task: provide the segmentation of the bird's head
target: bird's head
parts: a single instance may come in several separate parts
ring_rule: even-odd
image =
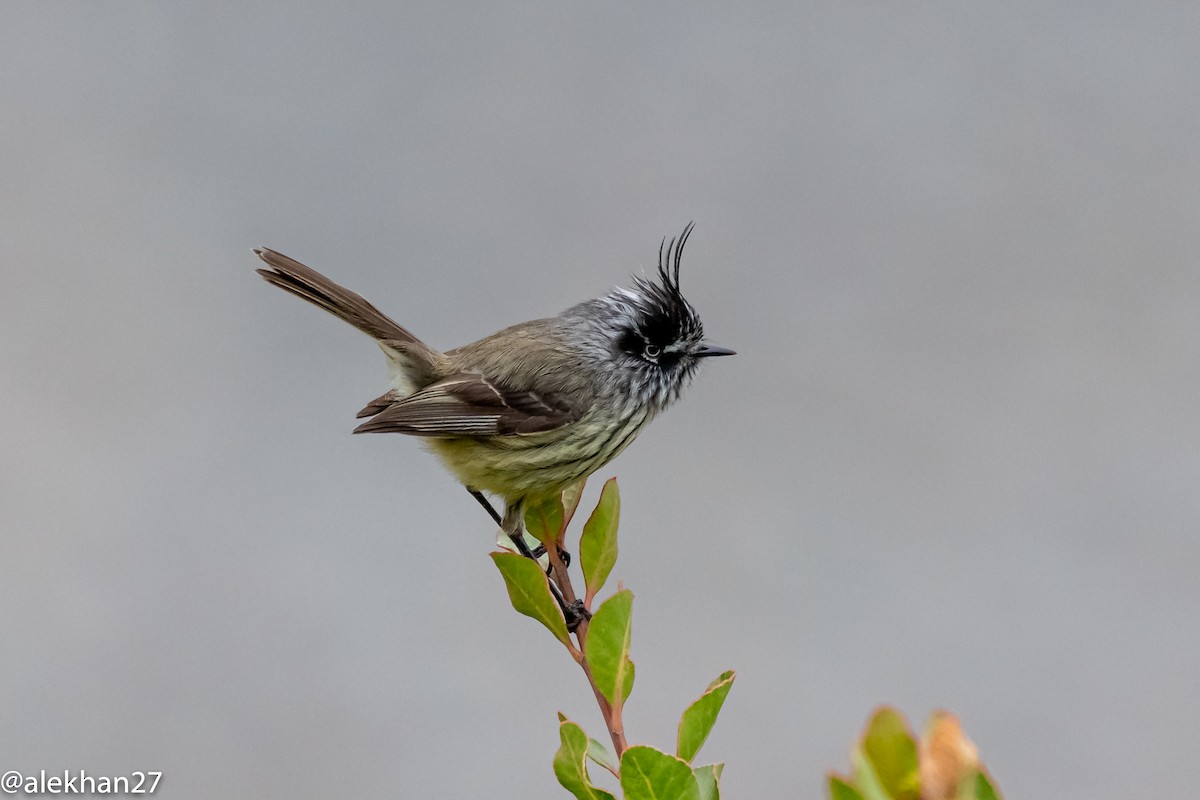
[[[678,238],[664,239],[660,247],[657,280],[635,275],[633,289],[619,288],[584,306],[605,342],[608,378],[616,380],[633,401],[650,405],[658,412],[677,399],[703,358],[732,355],[734,351],[705,342],[703,326],[695,309],[681,294],[679,279],[682,252],[694,225],[689,223]]]

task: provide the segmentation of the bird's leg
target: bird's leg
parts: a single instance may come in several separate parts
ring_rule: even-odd
[[[481,492],[468,488],[469,493],[478,501],[496,523],[509,537],[520,554],[536,561],[544,553],[544,549],[538,548],[541,552],[531,551],[524,539],[520,517],[516,518],[515,533],[513,524],[509,519],[510,508],[506,508],[506,514],[503,519]]]
[[[498,526],[502,526],[503,522],[501,517],[491,504],[489,500],[480,492],[468,487],[468,492],[475,498],[491,517]]]
[[[506,504],[504,515],[500,523],[501,528],[521,554],[536,561],[537,557],[531,551],[524,537],[523,514],[523,503],[518,500]]]
[[[503,519],[497,519],[502,529],[514,544],[521,554],[536,561],[536,557],[530,550],[524,540],[523,527],[523,504],[521,499],[507,503]],[[551,577],[552,567],[547,569],[547,584],[563,615],[569,631],[574,632],[581,622],[590,618],[590,614],[585,607],[582,600],[574,599],[570,602],[565,599],[562,590]],[[483,495],[477,491],[469,490],[474,497],[487,509],[494,519],[498,517],[491,505]]]
[[[522,535],[518,534],[517,538],[513,538],[512,534],[508,534],[508,529],[504,529],[521,554],[536,560],[546,553],[545,545],[540,544],[531,551],[528,547]],[[501,517],[491,504],[489,500],[479,491],[468,489],[469,493],[476,499],[487,512],[498,526],[504,527],[504,523]],[[569,567],[572,555],[563,548],[559,546],[558,553],[565,566]],[[551,572],[548,567],[547,574]]]
[[[569,567],[573,556],[561,546],[556,546],[557,552],[565,567]],[[540,544],[532,550],[532,554],[535,558],[539,558],[547,552],[544,544]]]
[[[566,561],[560,561],[555,565],[555,559],[551,556],[550,563],[546,570],[548,585],[563,614],[568,631],[574,633],[583,621],[590,620],[592,616],[581,599],[575,597],[566,572]],[[523,503],[519,500],[507,505],[502,526],[514,541],[521,537],[523,544]],[[531,557],[540,550],[545,554],[545,547],[540,547],[531,553]],[[556,576],[556,566],[561,567],[561,572]],[[563,552],[562,548],[556,548],[559,555]]]

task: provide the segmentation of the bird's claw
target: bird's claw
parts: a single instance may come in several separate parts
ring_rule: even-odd
[[[564,607],[564,616],[566,620],[566,625],[569,632],[574,633],[582,622],[589,621],[592,617],[591,612],[587,610],[582,600],[578,599]]]
[[[564,567],[570,567],[572,557],[570,553],[560,546],[557,546],[557,551],[559,558],[562,562]],[[536,559],[546,554],[547,550],[544,544],[540,544],[531,551],[532,556]]]

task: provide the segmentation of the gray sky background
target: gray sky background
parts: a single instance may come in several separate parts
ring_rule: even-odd
[[[618,578],[635,591],[636,688],[626,714],[631,740],[671,747],[678,713],[724,668],[740,675],[703,757],[725,761],[728,797],[824,797],[823,772],[848,766],[848,749],[874,705],[894,703],[918,723],[939,706],[958,713],[1009,797],[1187,797],[1200,734],[1200,269],[1200,12],[1188,4],[1091,3],[827,4],[6,4],[0,14],[0,270],[0,516],[6,577],[0,584],[0,770],[164,771],[161,798],[566,797],[550,770],[560,709],[600,737],[604,730],[581,674],[545,632],[511,610],[489,558],[493,529],[464,491],[412,439],[350,436],[355,411],[387,386],[383,358],[364,336],[258,280],[251,246],[271,245],[357,289],[435,346],[450,347],[598,294],[654,263],[660,239],[696,220],[682,280],[712,339],[741,353],[705,366],[688,396],[592,482],[619,475],[624,509]]]

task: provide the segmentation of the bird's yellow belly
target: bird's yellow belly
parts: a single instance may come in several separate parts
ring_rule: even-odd
[[[429,439],[427,445],[459,480],[469,488],[488,492],[509,500],[555,494],[591,474],[612,459],[631,443],[648,420],[649,414],[642,411],[611,425],[602,425],[586,418],[561,430],[531,435],[486,439],[459,438]]]

